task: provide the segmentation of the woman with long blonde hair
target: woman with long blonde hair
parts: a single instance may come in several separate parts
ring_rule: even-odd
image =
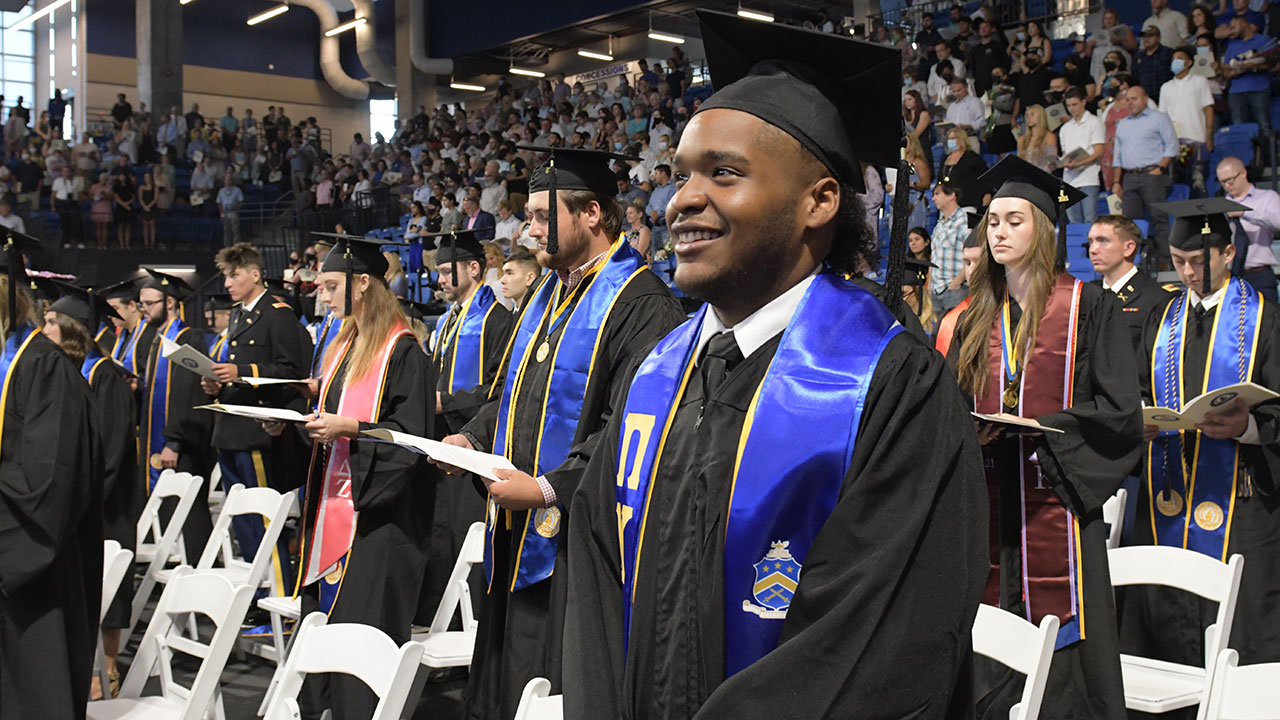
[[[1058,617],[1060,625],[1042,713],[1051,718],[1089,717],[1122,720],[1126,713],[1119,661],[1119,644],[1106,555],[1106,528],[1100,506],[1114,494],[1141,455],[1142,428],[1133,347],[1115,295],[1098,286],[1081,282],[1064,272],[1055,225],[1083,194],[1015,156],[1009,156],[982,178],[998,189],[978,231],[985,248],[971,272],[969,306],[961,316],[949,354],[961,387],[985,418],[978,425],[991,499],[991,574],[984,600],[1037,623],[1048,614]],[[1004,717],[1020,697],[1022,682],[992,664],[976,664],[977,690],[982,717]]]
[[[334,622],[356,622],[380,628],[398,644],[408,640],[426,566],[435,494],[434,469],[420,456],[394,445],[357,441],[362,431],[384,429],[420,436],[431,436],[435,410],[425,389],[436,386],[436,372],[410,330],[408,320],[385,280],[388,262],[381,253],[378,241],[341,237],[320,268],[319,288],[342,327],[321,358],[321,376],[310,388],[317,402],[303,429],[311,442],[299,566],[299,584],[303,615],[316,609],[327,612]],[[360,680],[336,675],[327,681],[335,717],[371,716],[377,699]],[[299,435],[275,423],[266,429],[279,438],[272,448],[277,462],[305,463],[307,448]]]
[[[1058,146],[1056,135],[1048,129],[1047,113],[1042,105],[1032,105],[1026,109],[1026,129],[1017,141],[1017,154],[1024,160],[1047,172],[1052,172],[1056,165]]]

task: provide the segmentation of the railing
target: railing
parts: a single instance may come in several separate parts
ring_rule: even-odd
[[[93,136],[113,136],[115,131],[115,123],[110,114],[110,108],[96,107],[86,107],[86,129]],[[332,129],[327,127],[319,127],[319,144],[326,153],[333,154],[333,146]],[[206,118],[206,127],[211,125],[216,126],[218,120]],[[154,116],[153,127],[158,127],[159,114],[152,111]],[[33,116],[39,114],[33,112]]]
[[[1007,28],[1028,20],[1047,21],[1053,26],[1065,16],[1078,16],[1100,11],[1103,6],[1102,0],[1034,0],[1016,1],[1004,0],[988,4],[995,14],[995,21],[1000,28]],[[916,3],[907,8],[880,13],[872,13],[869,17],[870,26],[884,25],[905,27],[915,30],[921,28],[921,18],[926,14],[932,14],[935,19],[935,27],[941,30],[950,26],[949,11],[958,4],[953,0],[930,0]],[[970,16],[979,5],[972,3],[961,4]],[[1072,30],[1066,30],[1059,35],[1065,38]],[[1048,28],[1050,36],[1060,36]]]

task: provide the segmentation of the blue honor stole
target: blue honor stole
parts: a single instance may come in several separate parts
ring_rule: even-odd
[[[502,395],[496,427],[494,453],[512,457],[512,420],[517,410],[519,391],[527,367],[532,363],[551,362],[533,468],[525,468],[535,477],[542,468],[556,468],[566,459],[574,441],[586,390],[590,381],[601,336],[617,298],[629,282],[647,267],[642,257],[626,242],[616,241],[610,249],[608,259],[593,270],[597,277],[584,279],[576,289],[583,295],[571,309],[565,310],[574,293],[565,294],[563,285],[553,273],[529,302],[516,330],[511,359],[522,358],[510,364]],[[554,569],[560,520],[560,508],[553,507],[526,512],[510,590],[514,592],[550,577]],[[494,577],[493,557],[499,509],[490,495],[487,504],[484,562],[487,585],[492,592]],[[550,352],[547,338],[563,323],[564,331],[554,352]],[[508,528],[512,517],[507,513]]]
[[[169,395],[169,376],[172,363],[157,350],[155,365],[150,371],[147,381],[147,400],[143,410],[148,413],[147,434],[142,440],[148,464],[148,494],[153,489],[163,469],[161,465],[160,453],[166,443],[163,433],[166,423]],[[186,327],[182,320],[176,318],[169,321],[157,335],[176,342],[179,335]],[[158,336],[155,342],[160,342]]]
[[[317,332],[313,352],[311,367],[311,377],[318,377],[322,358],[329,345],[338,334],[343,324],[343,320],[337,317],[330,311],[326,315]]]
[[[17,330],[8,337],[0,354],[0,439],[2,439],[4,414],[9,396],[11,373],[12,369],[31,342],[39,333],[30,321],[24,321],[19,324]]]
[[[229,331],[224,331],[220,333],[214,334],[210,340],[208,348],[209,357],[216,362],[221,362],[222,349],[226,344]]]
[[[1148,511],[1157,544],[1192,549],[1225,562],[1234,507],[1241,478],[1239,443],[1232,439],[1214,439],[1194,430],[1163,432],[1149,444],[1147,488],[1151,502]],[[1238,277],[1231,277],[1222,301],[1214,310],[1213,328],[1201,393],[1246,381],[1252,376],[1260,332],[1263,304],[1257,290]],[[1189,293],[1185,291],[1165,308],[1152,357],[1151,382],[1156,405],[1180,410],[1183,406],[1182,385],[1187,317],[1191,309]],[[1190,434],[1196,444],[1192,467],[1187,467],[1184,448]]]
[[[450,314],[443,315],[437,322],[434,358],[439,361],[447,356],[451,348],[456,348],[449,366],[440,370],[447,376],[446,392],[452,393],[482,385],[485,353],[484,330],[491,312],[497,301],[492,289],[486,285],[481,285],[462,306],[457,320],[451,328],[444,327]]]
[[[113,357],[119,361],[125,368],[136,375],[142,376],[143,371],[139,369],[137,362],[137,346],[143,334],[145,320],[139,319],[136,325],[126,334],[122,332],[118,338],[113,351]],[[144,348],[144,352],[150,349]]]
[[[107,358],[101,354],[96,342],[90,344],[89,350],[82,364],[81,374],[92,388],[94,380],[94,376],[99,366],[104,362],[110,362]]]
[[[887,343],[903,330],[881,302],[865,290],[829,271],[816,276],[792,319],[747,413],[738,447],[727,517],[724,558],[726,675],[740,671],[776,648],[784,619],[797,588],[802,568],[813,542],[836,505],[851,459],[871,378]],[[645,360],[633,380],[624,411],[624,427],[618,444],[617,507],[620,531],[625,642],[629,642],[631,614],[653,480],[681,397],[694,368],[695,351],[707,309],[705,305],[695,316],[663,339]],[[797,442],[797,428],[804,428],[803,442]]]

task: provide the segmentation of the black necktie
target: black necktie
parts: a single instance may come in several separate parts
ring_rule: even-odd
[[[230,333],[234,334],[239,328],[247,314],[245,310],[242,306],[237,306],[232,310],[230,321]]]
[[[703,396],[707,399],[711,398],[718,387],[728,374],[744,358],[731,331],[720,332],[713,336],[705,348],[703,357],[700,363],[700,369],[704,386]]]

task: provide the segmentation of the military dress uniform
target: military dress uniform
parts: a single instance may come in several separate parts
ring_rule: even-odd
[[[309,343],[296,329],[297,319],[288,304],[274,302],[265,292],[247,309],[241,304],[234,306],[227,335],[215,360],[236,365],[240,377],[305,378],[311,350]],[[217,451],[224,490],[239,482],[247,487],[276,487],[270,472],[270,438],[259,422],[247,418],[218,414],[214,424],[212,444]],[[220,403],[304,409],[304,400],[295,388],[285,385],[254,388],[246,384],[233,382],[222,386],[216,398]],[[264,525],[258,517],[246,516],[232,519],[241,551],[246,558],[254,555],[264,533]],[[281,588],[291,589],[293,584],[287,533],[282,532],[272,564],[273,577]]]
[[[1170,285],[1163,285],[1144,273],[1139,271],[1122,282],[1120,287],[1114,290],[1122,305],[1122,313],[1130,332],[1135,352],[1142,346],[1144,328],[1150,315],[1163,309],[1168,302],[1177,293],[1177,288]],[[1095,283],[1101,285],[1102,281],[1098,279]]]

